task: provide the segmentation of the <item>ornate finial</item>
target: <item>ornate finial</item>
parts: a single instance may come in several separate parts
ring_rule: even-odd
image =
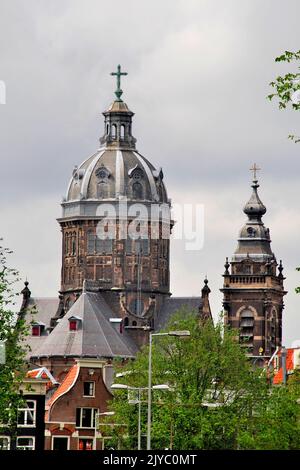
[[[226,261],[224,265],[225,269],[224,275],[229,275],[230,273],[229,274],[229,269],[230,265],[228,261],[228,257],[226,257]]]
[[[112,72],[111,74],[112,76],[116,76],[117,84],[117,88],[115,92],[115,94],[117,98],[118,101],[122,101],[121,98],[123,92],[121,88],[121,76],[126,76],[127,74],[127,72],[121,72],[121,65],[118,65],[117,68],[117,72]]]
[[[202,289],[202,297],[207,296],[208,296],[211,291],[209,287],[208,286],[208,281],[207,276],[205,276],[204,283],[204,287]]]
[[[253,181],[256,181],[257,183],[257,172],[261,170],[261,168],[259,168],[256,164],[255,162],[252,167],[251,166],[250,171],[254,172],[253,173]]]
[[[27,279],[27,278],[26,276],[26,281],[24,283],[25,286],[21,292],[22,296],[23,294],[23,299],[29,299],[31,295],[31,292],[29,288],[28,287],[29,283]]]
[[[284,269],[282,264],[282,260],[281,259],[278,267],[279,275],[277,276],[281,279],[283,279],[283,273],[282,275],[283,269]]]

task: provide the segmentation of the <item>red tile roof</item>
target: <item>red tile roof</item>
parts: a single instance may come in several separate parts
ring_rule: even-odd
[[[287,372],[295,370],[294,369],[294,360],[293,362],[294,354],[294,349],[290,348],[287,349],[286,366],[286,370]],[[274,384],[279,384],[283,382],[283,373],[282,366],[275,375],[273,381]],[[281,355],[281,350],[278,354],[279,358]]]
[[[56,401],[62,396],[68,392],[74,385],[77,379],[79,371],[79,366],[80,365],[76,364],[71,367],[71,368],[67,374],[63,381],[54,393],[46,405],[48,407],[48,411],[46,413],[45,420],[48,420],[50,417],[51,408]]]
[[[54,385],[58,383],[50,372],[46,367],[40,367],[40,368],[29,370],[26,375],[27,378],[46,379],[48,379],[46,386],[47,390],[48,390]]]

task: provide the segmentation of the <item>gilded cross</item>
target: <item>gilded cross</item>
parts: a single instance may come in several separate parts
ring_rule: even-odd
[[[127,75],[127,73],[121,71],[121,65],[118,65],[117,68],[117,72],[112,72],[111,74],[112,76],[116,76],[117,84],[117,88],[115,92],[116,98],[117,96],[118,101],[121,101],[121,96],[123,93],[122,89],[121,88],[121,76],[123,76]]]
[[[251,166],[250,171],[253,171],[253,179],[256,180],[257,178],[257,172],[261,170],[261,168],[259,168],[256,164],[255,162],[252,167]]]

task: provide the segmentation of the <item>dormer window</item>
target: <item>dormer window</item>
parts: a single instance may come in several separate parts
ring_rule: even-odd
[[[40,327],[39,325],[36,325],[32,326],[32,336],[40,336]]]
[[[69,318],[69,331],[77,331],[80,327],[81,322],[82,322],[81,318],[73,316]]]
[[[46,324],[40,323],[33,323],[31,332],[32,336],[41,336],[42,332],[44,331],[45,325]]]

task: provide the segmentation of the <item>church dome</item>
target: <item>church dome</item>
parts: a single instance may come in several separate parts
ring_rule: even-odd
[[[62,202],[64,216],[79,215],[93,215],[96,203],[103,202],[114,202],[125,200],[134,203],[169,203],[165,186],[163,182],[163,173],[161,168],[157,169],[144,157],[136,149],[136,140],[132,134],[132,118],[134,114],[121,99],[122,91],[120,87],[120,77],[125,74],[118,65],[118,71],[111,74],[117,76],[117,87],[115,94],[117,98],[103,114],[104,118],[104,133],[100,140],[100,147],[97,152],[88,158],[79,166],[74,168],[71,180],[69,184],[66,196]]]
[[[72,177],[67,192],[66,198],[64,202],[87,201],[114,201],[122,199],[126,199],[135,202],[145,202],[168,203],[167,193],[163,181],[163,173],[161,169],[157,170],[150,162],[134,149],[124,148],[120,142],[120,147],[111,147],[106,144],[86,160],[78,167],[74,168]]]

